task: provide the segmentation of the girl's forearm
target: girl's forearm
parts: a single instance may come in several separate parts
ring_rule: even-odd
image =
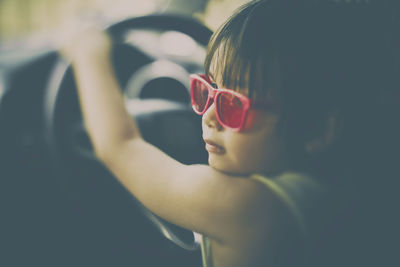
[[[140,137],[140,133],[136,124],[126,110],[120,87],[115,77],[113,68],[110,59],[109,53],[104,53],[104,55],[97,55],[94,57],[84,57],[75,60],[72,64],[77,83],[79,98],[86,128],[93,145],[95,152],[100,158],[112,152],[115,148],[136,137]]]

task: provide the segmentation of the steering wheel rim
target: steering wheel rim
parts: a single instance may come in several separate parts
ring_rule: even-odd
[[[136,17],[125,20],[119,22],[109,26],[107,30],[111,35],[114,42],[121,43],[124,34],[127,28],[153,29],[178,31],[186,34],[192,37],[196,41],[205,46],[207,45],[210,37],[212,33],[212,31],[198,21],[190,17],[180,15],[162,14],[153,14],[145,16]]]
[[[188,35],[200,44],[206,46],[212,33],[208,28],[192,18],[167,14],[155,14],[152,15],[137,17],[121,21],[106,28],[115,44],[122,44],[125,32],[128,30],[139,29],[146,29],[170,31],[177,31]],[[60,167],[58,144],[56,133],[56,116],[57,102],[59,98],[61,86],[64,82],[66,76],[70,70],[68,63],[61,59],[57,61],[49,80],[44,96],[44,138],[52,158],[56,167]],[[182,228],[169,223],[155,215],[148,210],[137,201],[139,206],[142,207],[143,214],[150,220],[163,235],[177,245],[187,250],[198,250],[200,243],[200,237],[197,233],[193,233],[193,237],[192,241],[188,241],[182,234]]]

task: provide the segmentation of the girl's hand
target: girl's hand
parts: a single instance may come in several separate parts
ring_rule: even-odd
[[[61,46],[60,53],[67,61],[73,64],[83,61],[103,60],[106,56],[108,58],[112,47],[112,43],[111,39],[107,33],[99,27],[93,25],[89,25],[78,31],[74,30],[66,30],[64,36],[64,40]]]

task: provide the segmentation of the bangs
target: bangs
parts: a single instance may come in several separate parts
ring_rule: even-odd
[[[248,96],[253,101],[257,99],[257,102],[277,102],[277,93],[279,82],[279,69],[277,48],[276,41],[272,27],[273,22],[269,22],[264,18],[269,15],[265,13],[265,9],[257,10],[258,1],[249,3],[241,8],[220,27],[213,35],[210,40],[204,66],[206,75],[216,78],[221,82],[224,87],[237,91]]]

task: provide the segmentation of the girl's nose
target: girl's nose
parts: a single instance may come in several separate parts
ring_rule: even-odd
[[[214,128],[215,130],[219,131],[223,129],[223,126],[219,123],[217,118],[216,115],[215,107],[215,103],[213,103],[207,110],[203,115],[202,120],[205,125],[210,128]]]

